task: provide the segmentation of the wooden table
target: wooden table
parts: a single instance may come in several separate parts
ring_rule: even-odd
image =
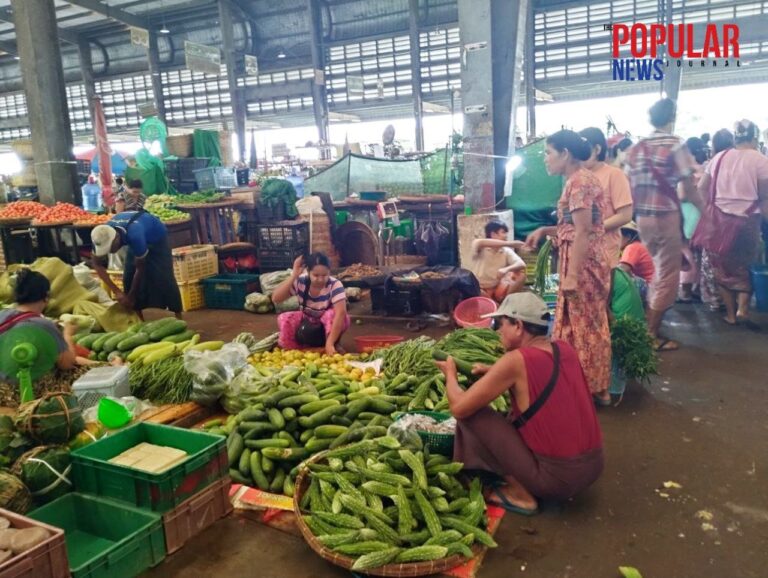
[[[242,205],[239,200],[212,203],[188,205],[180,204],[177,208],[191,215],[193,244],[207,244],[222,245],[237,241],[237,231],[235,226],[234,217],[235,211]]]

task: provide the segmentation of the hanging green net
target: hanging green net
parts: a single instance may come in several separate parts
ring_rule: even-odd
[[[388,160],[349,154],[319,173],[304,182],[305,193],[322,192],[330,193],[334,201],[340,201],[355,193],[370,191],[385,191],[390,198],[403,195],[448,194],[458,194],[457,187],[451,185],[452,176],[449,151],[441,149],[436,152],[414,160]]]

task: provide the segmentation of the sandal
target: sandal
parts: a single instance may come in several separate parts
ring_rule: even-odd
[[[525,516],[532,516],[538,514],[538,508],[529,509],[518,506],[510,502],[508,498],[503,493],[500,486],[494,486],[492,489],[492,493],[499,498],[499,501],[493,500],[487,500],[487,503],[494,506],[502,508],[508,512],[519,514]]]
[[[656,352],[660,352],[675,351],[679,349],[679,344],[671,339],[663,338],[658,338],[655,342],[655,348]]]
[[[749,318],[741,316],[737,316],[737,320],[736,324],[743,325],[748,329],[754,332],[761,332],[761,326],[754,322],[749,319]]]

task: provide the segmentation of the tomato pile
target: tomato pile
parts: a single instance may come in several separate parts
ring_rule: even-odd
[[[18,201],[7,204],[0,212],[0,219],[9,219],[36,218],[46,212],[47,208],[41,203],[30,201]]]
[[[95,226],[107,223],[110,219],[110,215],[101,215],[87,214],[86,216],[75,219],[75,224],[82,226]]]
[[[90,215],[81,208],[69,203],[56,203],[54,206],[46,208],[44,212],[36,216],[35,222],[40,224],[65,222],[69,223],[83,219]]]

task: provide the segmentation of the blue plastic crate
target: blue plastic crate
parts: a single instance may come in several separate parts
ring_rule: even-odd
[[[221,309],[244,310],[246,295],[256,292],[260,290],[259,275],[247,274],[223,274],[201,280],[203,287],[206,307],[212,309]]]

